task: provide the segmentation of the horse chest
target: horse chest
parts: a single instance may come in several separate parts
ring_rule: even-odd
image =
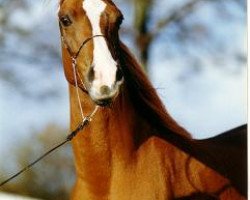
[[[163,154],[159,153],[160,151],[156,148],[154,139],[147,142],[139,149],[134,158],[131,162],[126,164],[117,162],[117,165],[114,165],[111,181],[110,196],[110,200],[136,200],[140,199],[151,200],[163,200],[170,199],[171,193],[167,188],[170,188],[168,184],[168,180],[166,178],[166,167],[164,163],[164,158]]]
[[[113,178],[110,191],[110,200],[136,200],[140,199],[151,200],[165,200],[168,195],[167,194],[166,188],[164,185],[164,181],[162,180],[156,181],[157,178],[153,177],[149,177],[145,178],[149,174],[134,174],[133,172],[127,173],[122,172],[125,174]]]

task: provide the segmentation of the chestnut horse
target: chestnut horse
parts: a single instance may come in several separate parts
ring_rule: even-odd
[[[77,178],[72,194],[72,200],[132,200],[201,199],[245,199],[232,185],[229,180],[213,169],[208,167],[191,155],[198,155],[199,147],[193,149],[191,135],[173,120],[162,103],[153,87],[137,62],[126,47],[119,39],[118,31],[123,18],[122,14],[111,0],[61,0],[59,4],[59,10],[58,14],[62,39],[62,46],[63,62],[66,78],[69,83],[71,119],[71,130],[75,129],[82,120],[82,117],[88,115],[98,104],[99,108],[89,126],[72,140]]]

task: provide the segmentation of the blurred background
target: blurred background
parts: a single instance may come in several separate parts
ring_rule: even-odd
[[[122,40],[127,44],[143,65],[158,92],[172,116],[196,138],[207,138],[223,132],[247,122],[247,54],[246,0],[113,0],[123,12],[125,19],[120,31]],[[67,83],[64,77],[61,60],[60,43],[57,16],[57,0],[0,0],[0,182],[21,168],[65,137],[68,132],[69,122],[69,109]],[[3,191],[25,195],[43,199],[63,200],[69,199],[69,192],[74,180],[74,172],[71,148],[68,144],[38,164],[31,170],[4,187]]]

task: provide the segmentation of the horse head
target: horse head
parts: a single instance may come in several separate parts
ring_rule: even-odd
[[[119,93],[120,87],[123,82],[123,77],[120,65],[119,64],[119,35],[118,33],[123,17],[119,9],[114,5],[112,1],[108,0],[61,0],[58,15],[63,46],[63,56],[67,58],[65,62],[71,61],[76,68],[74,71],[71,64],[64,63],[64,69],[67,80],[70,84],[74,84],[76,78],[80,88],[84,91],[88,93],[92,100],[97,104],[103,106],[110,104]]]

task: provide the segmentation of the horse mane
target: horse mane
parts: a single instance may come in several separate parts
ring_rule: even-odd
[[[160,134],[165,134],[172,133],[180,135],[187,138],[191,138],[190,134],[175,121],[170,115],[167,111],[164,105],[160,99],[155,89],[147,77],[142,68],[135,58],[126,46],[120,41],[120,60],[122,67],[123,72],[126,86],[128,90],[129,95],[134,106],[137,112],[143,118]]]
[[[145,120],[148,125],[154,130],[153,135],[158,137],[170,143],[176,147],[199,160],[214,169],[218,168],[214,164],[214,159],[212,155],[208,155],[201,146],[197,144],[197,140],[192,139],[190,134],[175,121],[170,115],[167,111],[164,105],[160,99],[155,89],[147,77],[142,68],[130,51],[120,40],[119,45],[119,55],[121,66],[124,76],[125,82],[125,86],[134,108],[141,118]]]
[[[164,105],[160,99],[156,91],[150,82],[139,63],[137,62],[135,58],[126,46],[120,41],[120,50],[119,54],[122,69],[128,94],[134,107],[141,118],[142,118],[156,131],[152,134],[168,142],[190,155],[196,158],[205,164],[213,168],[217,168],[214,163],[214,157],[201,146],[199,140],[195,140],[191,138],[191,135],[174,120],[167,111]]]
[[[247,194],[245,174],[247,174],[246,165],[247,161],[246,150],[246,138],[247,134],[246,129],[246,125],[230,131],[210,139],[202,140],[195,140],[191,138],[190,134],[175,121],[169,114],[143,70],[129,50],[124,44],[120,42],[120,59],[127,89],[135,110],[141,117],[145,119],[148,124],[156,130],[155,135],[169,142],[178,148],[192,156],[230,180],[232,185],[243,195]],[[235,172],[235,165],[244,172],[240,174]],[[216,152],[223,152],[224,154],[217,156]],[[229,160],[227,155],[231,155]],[[239,161],[239,157],[244,159]],[[238,153],[234,154],[236,149]],[[230,165],[231,161],[234,165]]]

